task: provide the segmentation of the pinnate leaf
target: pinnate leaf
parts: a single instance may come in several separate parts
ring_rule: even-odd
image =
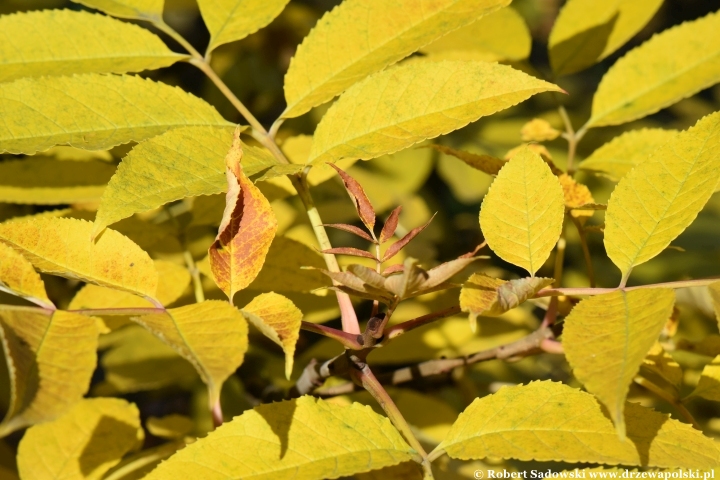
[[[402,204],[394,209],[392,211],[382,228],[379,238],[379,243],[384,243],[390,239],[394,234],[397,228],[399,220],[400,213],[402,212]]]
[[[375,242],[370,235],[360,228],[352,225],[346,224],[323,224],[323,226],[337,229],[345,231],[351,233],[364,239],[370,242]]]
[[[164,0],[72,0],[75,2],[80,3],[86,6],[100,10],[111,15],[123,18],[139,19],[144,20],[162,21],[162,16],[164,4]]]
[[[344,171],[335,165],[329,165],[335,170],[341,178],[346,189],[356,209],[361,220],[368,230],[372,232],[375,224],[376,216],[375,212],[363,188],[357,181]]]
[[[241,309],[246,319],[262,332],[266,336],[282,347],[285,354],[285,376],[289,380],[292,372],[295,348],[299,335],[300,327],[303,315],[301,311],[288,298],[272,292],[257,296],[247,305]]]
[[[233,306],[226,302],[210,300],[173,309],[169,309],[164,313],[148,315],[133,319],[175,350],[194,366],[208,387],[210,405],[213,406],[219,400],[220,390],[224,381],[241,365],[248,346],[248,327],[243,315]]]
[[[695,126],[679,134],[652,153],[648,159],[638,165],[618,183],[610,198],[605,218],[605,230],[604,243],[608,255],[626,278],[634,266],[644,263],[659,254],[692,222],[708,200],[717,185],[720,168],[720,112],[706,116],[697,122]]]
[[[159,38],[144,28],[102,15],[66,10],[46,10],[0,16],[0,82],[31,76],[68,75],[79,73],[125,73],[165,67],[189,57],[171,51]],[[92,37],[99,41],[87,41]]]
[[[627,403],[625,413],[628,439],[623,442],[618,438],[611,421],[606,417],[597,401],[592,395],[559,383],[540,381],[525,385],[503,388],[495,394],[477,399],[459,416],[445,440],[429,455],[435,459],[444,451],[453,458],[464,460],[484,458],[490,456],[523,460],[600,463],[604,464],[668,468],[709,468],[719,464],[720,452],[714,441],[692,427],[637,404]]]
[[[218,46],[242,39],[267,25],[282,12],[289,0],[199,0],[198,4],[203,18],[212,36],[206,52],[210,52]]]
[[[460,295],[460,304],[462,311],[469,313],[472,324],[476,323],[475,319],[478,315],[491,316],[500,315],[518,306],[533,296],[543,288],[552,284],[554,280],[550,278],[535,277],[525,278],[507,281],[475,273],[463,284]]]
[[[533,276],[548,258],[561,233],[564,215],[564,197],[561,185],[548,166],[537,154],[528,149],[523,149],[517,154],[502,168],[483,201],[480,213],[480,223],[483,234],[491,249],[501,258],[508,262],[526,269]]]
[[[651,114],[720,81],[720,39],[715,33],[720,27],[720,13],[712,13],[700,19],[683,23],[658,34],[617,61],[601,80],[593,100],[592,113],[587,125],[593,127],[622,124]]]
[[[54,308],[53,304],[47,296],[44,284],[38,273],[34,269],[30,262],[12,248],[0,242],[0,291],[4,291],[8,293],[22,297],[43,307],[50,308]]]
[[[420,60],[397,66],[374,75],[348,89],[328,111],[316,129],[308,163],[334,162],[344,158],[370,159],[401,150],[429,138],[433,138],[460,128],[482,117],[503,110],[523,101],[535,94],[547,91],[560,91],[559,87],[532,77],[508,66],[483,62],[436,62]]]
[[[472,22],[510,3],[510,0],[441,0],[426,4],[419,10],[413,0],[402,0],[391,3],[380,0],[349,0],[324,15],[298,48],[285,77],[285,96],[288,106],[283,114],[285,118],[300,116],[315,106],[326,102],[365,77],[394,63],[449,32]]]
[[[619,437],[624,439],[626,430],[624,411],[627,396],[632,380],[637,374],[644,359],[656,341],[672,312],[675,298],[673,290],[654,288],[629,291],[619,291],[591,297],[580,302],[566,319],[563,331],[563,344],[567,358],[577,379],[606,406],[616,425]]]
[[[93,318],[58,310],[51,314],[0,310],[0,327],[6,360],[10,373],[10,387],[11,393],[10,406],[0,426],[0,437],[26,426],[54,419],[63,414],[86,393],[97,362],[98,329]]]
[[[226,157],[226,175],[228,187],[226,206],[217,236],[208,253],[213,277],[216,283],[229,298],[231,302],[236,292],[245,288],[256,278],[262,267],[277,229],[277,222],[269,202],[244,174],[240,163],[244,155],[239,135],[239,130],[236,130],[232,146]]]
[[[180,451],[148,475],[145,480],[168,480],[180,477],[201,478],[242,478],[248,480],[283,476],[290,472],[298,480],[341,477],[397,464],[411,459],[415,452],[408,446],[388,419],[373,412],[372,408],[355,403],[349,406],[337,405],[304,395],[298,399],[263,405],[246,412]]]
[[[402,250],[402,249],[420,233],[431,223],[434,218],[435,214],[424,224],[420,226],[413,229],[404,236],[399,240],[388,247],[383,256],[382,261],[384,262],[389,260]]]
[[[80,401],[66,414],[54,421],[32,427],[25,434],[18,447],[18,468],[22,479],[60,478],[99,479],[111,468],[118,463],[125,454],[137,448],[145,438],[140,423],[139,412],[136,406],[122,399],[110,398],[95,398]]]
[[[497,175],[506,162],[504,160],[488,155],[479,155],[441,145],[430,145],[429,147],[448,155],[458,158],[468,165],[489,175]]]
[[[322,253],[327,254],[336,254],[354,256],[372,259],[377,261],[377,259],[372,253],[352,247],[338,247],[322,250]]]
[[[128,238],[115,231],[109,229],[93,243],[90,238],[92,224],[80,219],[46,217],[0,224],[0,240],[18,251],[40,271],[69,278],[73,278],[103,286],[119,289],[154,299],[157,290],[158,274],[153,262],[147,254]]]
[[[180,126],[229,126],[214,108],[202,100],[175,87],[134,76],[84,74],[70,77],[23,78],[9,83],[0,84],[0,114],[4,119],[0,132],[0,144],[3,152],[31,154],[61,144],[91,150],[106,149],[124,143],[143,140]]]

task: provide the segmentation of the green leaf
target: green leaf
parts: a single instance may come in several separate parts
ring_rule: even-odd
[[[59,144],[65,144],[89,150],[106,149],[124,143],[143,140],[181,126],[229,126],[212,106],[178,88],[138,77],[90,74],[68,77],[25,78],[0,85],[0,115],[5,120],[0,127],[0,144],[3,152],[31,154]]]
[[[34,77],[52,75],[69,75],[77,73],[125,73],[166,67],[190,56],[174,53],[155,35],[143,28],[102,15],[66,10],[45,10],[9,15],[0,17],[0,83],[23,77]]]
[[[126,291],[151,298],[155,296],[157,290],[158,274],[154,264],[148,255],[129,239],[115,231],[109,229],[94,243],[90,238],[92,223],[76,219],[46,217],[0,224],[0,240],[17,250],[39,270],[51,274],[80,280]]]
[[[44,284],[40,276],[34,269],[31,263],[20,254],[10,247],[0,242],[0,290],[15,295],[22,297],[45,308],[54,308],[54,306],[47,296]]]
[[[594,0],[569,0],[564,6],[555,22],[549,38],[549,52],[552,68],[557,75],[565,75],[577,72],[591,66],[614,52],[629,40],[648,23],[663,3],[663,0],[647,0],[639,2],[635,0],[621,0],[605,2],[598,2]]]
[[[605,220],[604,244],[609,257],[620,269],[625,280],[633,267],[651,259],[660,253],[692,222],[708,200],[717,185],[720,166],[720,112],[705,117],[689,130],[677,134],[674,138],[652,153],[648,159],[638,165],[618,183],[609,200]]]
[[[273,292],[260,295],[256,297],[241,310],[245,318],[266,336],[272,340],[282,348],[285,355],[285,374],[288,381],[292,373],[295,349],[303,316],[301,311],[287,298]]]
[[[124,455],[140,446],[144,438],[137,407],[122,399],[106,398],[84,399],[71,409],[68,413],[54,421],[32,427],[26,432],[19,445],[18,452],[18,468],[22,479],[54,479],[65,478],[88,479],[102,479],[104,473],[118,463]]]
[[[106,162],[94,161],[66,161],[60,162],[51,158],[28,158],[20,160],[8,160],[0,163],[0,202],[45,205],[55,205],[98,201],[102,195],[106,185],[115,172],[115,166]]]
[[[63,414],[86,394],[97,360],[98,329],[94,318],[57,310],[52,315],[25,311],[0,311],[0,331],[7,365],[10,371],[11,402],[5,417],[0,425],[0,437],[26,426],[54,419]]]
[[[133,319],[175,350],[194,366],[208,387],[210,406],[214,406],[219,400],[220,390],[224,381],[241,365],[248,346],[248,327],[243,315],[234,307],[226,302],[212,300],[167,310],[165,313],[148,315]]]
[[[483,202],[480,213],[480,223],[483,234],[491,249],[502,259],[525,269],[533,276],[548,258],[561,233],[564,215],[564,198],[563,189],[545,161],[537,154],[526,148],[522,150],[506,163],[497,176]]]
[[[523,386],[505,387],[496,393],[476,400],[459,416],[445,440],[430,454],[430,458],[438,458],[444,450],[451,457],[463,460],[484,458],[489,456],[522,460],[580,462],[667,468],[713,468],[720,462],[720,451],[713,440],[687,425],[637,404],[627,403],[625,410],[628,442],[619,440],[612,423],[603,413],[600,406],[592,395],[559,383],[538,381]]]
[[[715,34],[720,28],[720,13],[712,13],[700,19],[686,22],[656,35],[618,60],[602,79],[593,100],[592,115],[586,126],[593,127],[622,124],[656,112],[720,81],[720,38]]]
[[[678,131],[659,129],[644,129],[628,131],[616,137],[596,150],[579,165],[579,169],[605,176],[615,181],[619,181],[637,165],[644,161],[657,149],[674,138]]]
[[[148,475],[145,480],[159,480],[183,478],[242,478],[248,480],[264,478],[280,478],[290,474],[297,480],[341,477],[393,465],[409,460],[416,454],[405,442],[388,419],[373,412],[371,408],[356,403],[349,406],[340,406],[304,395],[298,399],[263,405],[246,412],[180,451]]]
[[[720,356],[717,356],[708,364],[703,369],[699,381],[692,393],[687,397],[699,397],[713,401],[720,401]]]
[[[532,39],[529,29],[522,16],[514,8],[506,7],[487,15],[472,24],[460,28],[440,38],[434,42],[424,47],[419,50],[435,59],[499,61],[518,61],[526,59],[530,54]]]
[[[162,21],[162,16],[164,4],[164,0],[71,0],[73,1],[118,17],[154,21]]]
[[[199,0],[198,4],[203,18],[212,36],[206,51],[210,52],[220,45],[236,41],[246,37],[267,25],[282,12],[289,0]]]
[[[666,322],[671,316],[675,299],[673,290],[656,288],[627,291],[619,291],[591,297],[580,302],[565,319],[562,339],[566,357],[577,379],[606,406],[616,426],[621,439],[625,437],[624,409],[630,386],[646,356],[657,340]]]
[[[227,191],[224,159],[232,143],[232,129],[213,127],[189,127],[175,129],[139,144],[124,158],[104,193],[96,219],[93,234],[99,233],[107,226],[136,213],[152,210],[170,202],[190,196],[209,195]],[[242,166],[249,176],[278,164],[265,149],[243,145],[244,156]]]
[[[560,91],[559,87],[534,78],[507,66],[482,62],[437,62],[418,60],[389,69],[374,75],[348,89],[328,111],[316,129],[308,163],[334,162],[343,158],[371,159],[386,154],[396,152],[429,138],[433,138],[460,128],[482,117],[510,107],[525,100],[534,94],[546,91]]]
[[[324,15],[298,48],[285,77],[285,97],[288,105],[282,116],[288,118],[300,116],[315,106],[327,102],[358,81],[400,60],[427,44],[451,31],[476,21],[483,16],[509,4],[511,0],[437,0],[418,9],[415,0],[399,0],[391,3],[381,0],[346,0],[339,6]]]

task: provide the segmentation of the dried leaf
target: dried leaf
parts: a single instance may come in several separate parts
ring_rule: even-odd
[[[351,247],[336,247],[338,248],[333,248],[322,250],[322,253],[327,254],[337,254],[355,256],[367,258],[372,259],[378,261],[378,259],[372,254],[366,251]]]
[[[375,244],[375,240],[367,233],[363,230],[358,227],[352,225],[346,224],[322,224],[324,226],[341,230],[349,232],[362,238]]]
[[[505,165],[506,161],[487,155],[479,155],[451,148],[446,146],[434,144],[427,146],[448,155],[458,158],[470,166],[474,168],[490,175],[497,175],[501,168]]]
[[[397,228],[399,220],[400,213],[402,212],[402,205],[401,205],[393,209],[388,218],[385,222],[381,231],[379,238],[379,243],[384,243],[390,239],[394,234]]]
[[[414,228],[399,240],[388,247],[383,256],[382,262],[388,261],[398,253],[412,240],[420,233],[431,223],[435,216],[435,213],[424,225]]]
[[[518,306],[533,296],[542,289],[552,284],[554,280],[550,278],[534,277],[506,281],[475,273],[463,284],[460,295],[460,304],[462,311],[470,313],[470,321],[474,324],[477,316],[495,316],[500,315]]]
[[[375,212],[369,200],[362,187],[357,181],[344,171],[335,165],[329,164],[334,169],[335,169],[340,176],[350,197],[353,202],[361,220],[369,231],[372,232],[374,228],[376,217]]]

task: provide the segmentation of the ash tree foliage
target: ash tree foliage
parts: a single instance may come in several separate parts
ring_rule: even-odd
[[[667,28],[657,28],[663,0],[567,0],[543,35],[533,2],[502,0],[345,0],[323,14],[296,0],[202,0],[164,5],[163,0],[76,0],[53,9],[6,11],[0,18],[0,333],[2,352],[0,477],[30,479],[409,478],[472,478],[475,471],[545,469],[711,469],[720,465],[720,445],[714,440],[720,408],[720,338],[712,318],[720,309],[717,190],[720,171],[720,113],[710,88],[720,81],[720,13],[706,13]],[[268,108],[274,87],[267,70],[268,45],[297,37],[285,63],[283,109]],[[204,53],[171,25],[195,14],[210,32]],[[544,49],[546,35],[548,65],[528,61],[531,47]]]

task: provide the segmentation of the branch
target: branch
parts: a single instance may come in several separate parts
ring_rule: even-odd
[[[390,341],[416,328],[421,327],[437,320],[451,316],[461,312],[460,306],[457,305],[440,311],[429,314],[401,323],[390,328],[385,331],[385,338],[381,344],[384,345]]]
[[[349,366],[346,354],[344,353],[319,365],[316,359],[312,359],[308,364],[290,392],[289,396],[293,398],[312,393],[312,392],[323,384],[325,380],[331,376],[338,376],[347,374]]]
[[[363,346],[358,341],[358,335],[352,334],[329,327],[308,322],[302,320],[301,325],[301,329],[307,331],[313,332],[333,339],[339,342],[347,348],[354,350],[362,350]]]
[[[686,288],[711,285],[716,282],[720,281],[720,277],[709,277],[709,278],[670,282],[660,283],[629,287],[605,288],[547,288],[539,291],[534,298],[553,296],[588,296],[609,293],[619,290],[624,291],[629,291],[652,288]]]

